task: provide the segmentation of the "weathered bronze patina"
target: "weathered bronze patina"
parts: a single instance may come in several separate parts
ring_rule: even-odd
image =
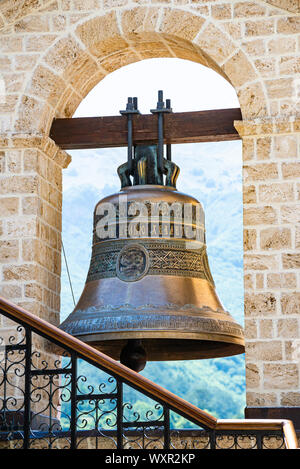
[[[214,283],[210,272],[206,250],[204,213],[201,204],[194,198],[175,190],[179,168],[169,160],[163,159],[163,171],[159,171],[157,164],[157,146],[137,147],[129,171],[127,162],[118,169],[122,187],[121,191],[100,201],[95,208],[92,256],[85,287],[76,308],[62,324],[61,328],[116,359],[120,361],[139,372],[145,365],[146,361],[201,359],[239,354],[244,352],[244,340],[242,328],[224,309],[216,293]],[[106,236],[99,236],[99,222],[103,222],[105,216],[106,223]],[[182,207],[189,207],[190,217],[187,224]],[[103,207],[114,207],[112,211],[105,211]]]

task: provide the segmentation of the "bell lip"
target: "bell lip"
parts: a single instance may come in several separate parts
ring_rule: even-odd
[[[178,340],[182,339],[195,340],[201,340],[221,342],[237,343],[241,345],[245,345],[244,337],[232,334],[230,335],[219,333],[200,332],[180,331],[171,329],[166,331],[160,330],[137,330],[133,330],[110,332],[100,332],[94,333],[76,334],[76,337],[83,341],[88,341],[90,337],[94,337],[95,340],[100,342],[112,340],[117,341],[121,339],[153,339],[151,338],[160,339],[171,339]]]
[[[221,335],[213,337],[213,335],[197,334],[197,337],[191,337],[191,333],[182,334],[182,337],[164,337],[157,331],[152,331],[155,333],[150,336],[148,330],[148,334],[143,334],[142,342],[145,347],[147,356],[147,361],[172,361],[208,359],[245,354],[245,344],[243,338],[231,337],[221,337]],[[105,354],[116,360],[119,360],[121,349],[129,339],[139,339],[136,332],[122,337],[118,333],[118,338],[114,340],[107,337],[106,340],[96,335],[91,334],[88,336],[76,336],[78,339],[83,341]],[[147,340],[152,340],[155,339],[160,346],[159,341],[161,341],[161,347],[157,347],[153,349],[147,347]],[[202,342],[212,342],[216,346],[209,349],[201,348]],[[187,350],[182,342],[186,340],[192,348]],[[166,343],[167,339],[169,344],[171,344],[176,348],[170,349]]]

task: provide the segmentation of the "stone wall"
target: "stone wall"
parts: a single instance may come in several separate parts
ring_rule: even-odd
[[[6,92],[0,95],[0,280],[1,294],[54,323],[58,323],[60,279],[61,172],[70,160],[47,138],[53,117],[70,117],[87,93],[108,73],[126,64],[152,57],[178,57],[198,62],[214,69],[232,83],[239,98],[243,119],[236,126],[243,140],[244,178],[245,270],[245,310],[247,349],[247,406],[300,406],[298,346],[299,342],[300,284],[299,224],[300,210],[299,157],[300,27],[299,2],[292,0],[245,1],[199,0],[135,0],[3,0],[0,5],[0,88]]]
[[[208,436],[202,430],[171,430],[170,441],[171,451],[179,450],[183,452],[205,449],[210,449],[210,441]],[[77,448],[82,450],[87,449],[116,450],[116,436],[115,432],[107,432],[107,436],[104,437],[98,434],[97,437],[93,436],[97,432],[91,431],[82,431],[77,433],[77,437],[76,442]],[[136,432],[127,433],[125,438],[123,438],[123,450],[138,450],[142,449],[153,450],[163,450],[164,440],[160,435],[155,435],[155,432],[148,431],[146,437],[143,441],[143,435]],[[235,435],[220,435],[216,434],[216,449],[232,449],[237,450],[241,449],[248,450],[257,448],[256,436],[239,435],[234,442]],[[70,449],[70,435],[67,431],[64,437],[62,433],[50,438],[44,435],[39,437],[37,433],[34,438],[30,443],[30,449],[50,449]],[[274,436],[265,435],[262,439],[262,449],[286,449],[282,435]],[[20,439],[13,439],[12,436],[10,441],[0,441],[0,449],[17,449],[22,448],[23,441]]]

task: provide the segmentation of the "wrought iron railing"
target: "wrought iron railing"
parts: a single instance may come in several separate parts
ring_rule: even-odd
[[[5,300],[0,298],[1,339],[0,348],[0,448],[53,448],[139,449],[232,449],[297,448],[297,441],[293,425],[289,420],[219,420],[122,365],[112,359],[48,323]],[[190,424],[191,430],[180,430],[176,428],[179,419]]]

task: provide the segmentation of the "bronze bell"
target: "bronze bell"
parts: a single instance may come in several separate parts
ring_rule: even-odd
[[[216,293],[213,279],[210,272],[206,250],[204,214],[201,204],[194,198],[176,190],[176,180],[180,170],[173,162],[159,155],[159,146],[136,146],[133,158],[118,169],[122,185],[121,192],[104,198],[96,205],[94,215],[93,245],[90,266],[83,292],[74,310],[60,327],[64,330],[137,371],[141,371],[148,360],[153,361],[199,359],[219,357],[244,353],[244,340],[242,327],[224,309]]]

